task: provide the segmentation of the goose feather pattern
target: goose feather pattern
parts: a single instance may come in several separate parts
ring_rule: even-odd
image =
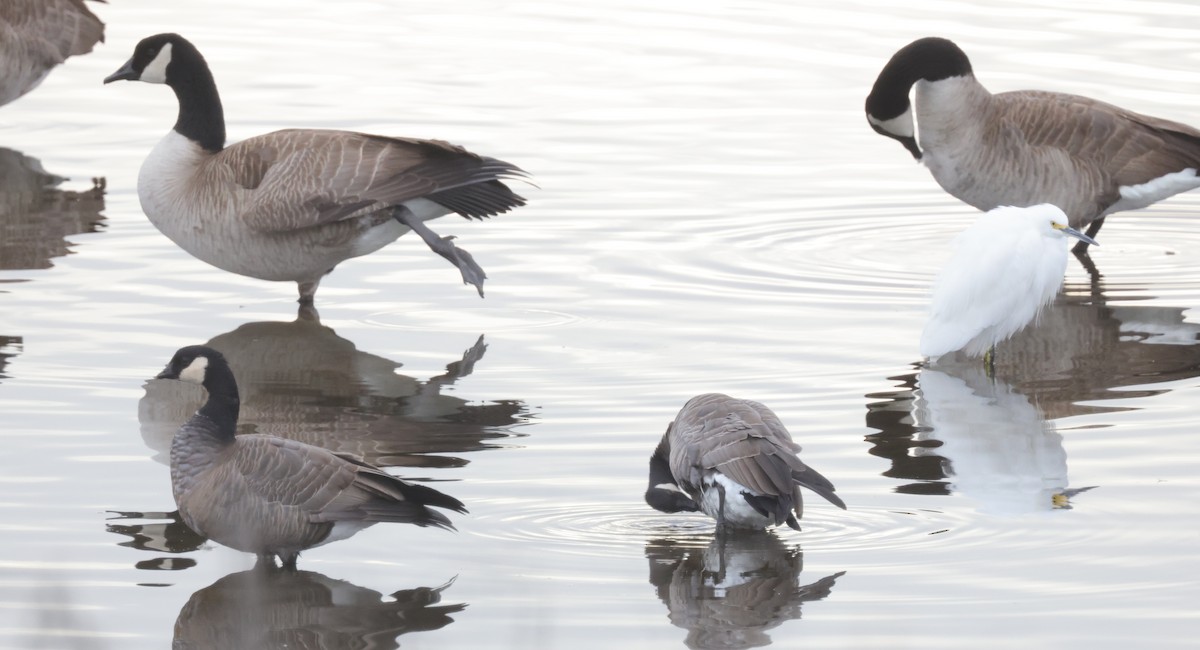
[[[433,250],[460,269],[464,282],[475,286],[482,297],[486,274],[469,253],[433,231],[423,222],[454,212],[467,219],[481,219],[508,211],[526,202],[501,180],[526,178],[525,172],[514,165],[442,141],[392,137],[338,130],[287,129],[259,135],[225,147],[224,111],[207,62],[192,44],[176,34],[161,34],[141,40],[130,60],[104,81],[133,80],[168,84],[179,99],[179,116],[174,127],[146,157],[138,177],[138,194],[144,213],[157,228],[189,254],[224,270],[264,280],[297,282],[301,303],[311,303],[321,279],[342,261],[376,251],[412,229]]]
[[[1043,203],[1055,204],[1066,213],[1073,228],[1088,227],[1087,234],[1094,237],[1109,213],[1142,208],[1180,192],[1200,187],[1200,130],[1181,123],[1142,114],[1084,96],[1028,89],[991,94],[976,78],[968,56],[951,40],[931,37],[917,40],[898,50],[881,71],[866,101],[867,120],[874,130],[903,144],[916,159],[923,162],[944,191],[982,211],[1004,206],[1027,207]],[[910,103],[909,93],[915,88],[915,101]]]
[[[0,4],[0,106],[9,103],[31,91],[41,84],[55,66],[63,63],[70,57],[89,53],[97,43],[104,41],[104,23],[80,0],[3,0]]]
[[[648,488],[647,501],[653,505],[664,500],[655,491],[671,492],[671,486],[655,475],[655,467],[665,456],[675,486],[689,497],[696,507],[678,507],[676,511],[699,510],[718,520],[718,524],[738,528],[756,528],[784,524],[796,529],[804,508],[800,487],[810,489],[840,508],[845,508],[832,483],[799,459],[800,450],[777,415],[762,403],[709,392],[689,399],[669,426],[651,460],[651,484]]]
[[[431,488],[404,481],[358,459],[296,441],[260,434],[235,435],[239,404],[236,382],[224,356],[207,346],[190,346],[180,349],[158,378],[177,379],[203,384],[210,394],[207,403],[175,433],[171,449],[172,491],[183,521],[197,532],[227,546],[267,558],[279,557],[285,566],[294,566],[300,551],[345,538],[377,522],[391,522],[454,529],[447,517],[429,506],[465,512],[461,501]]]

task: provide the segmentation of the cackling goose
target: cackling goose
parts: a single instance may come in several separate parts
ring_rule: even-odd
[[[803,508],[800,487],[808,488],[840,508],[846,508],[831,482],[801,461],[798,456],[800,449],[777,416],[763,404],[715,393],[695,396],[686,403],[669,426],[650,459],[650,476],[645,498],[649,505],[664,512],[701,511],[717,520],[719,528],[759,529],[785,524],[798,531]]]
[[[1022,206],[1050,203],[1062,208],[1074,228],[1088,227],[1087,235],[1095,237],[1108,213],[1142,208],[1170,196],[1200,186],[1200,131],[1187,125],[1139,114],[1083,96],[1031,90],[992,94],[976,80],[968,57],[957,45],[945,38],[921,38],[898,51],[880,73],[864,105],[869,124],[880,134],[896,139],[918,160],[924,163],[945,191],[982,211],[1005,205]],[[908,95],[915,86],[915,130],[914,111]],[[1081,241],[1076,249],[1087,249]]]
[[[225,125],[219,93],[205,59],[191,42],[175,34],[160,34],[141,40],[130,59],[103,82],[129,80],[166,84],[175,92],[180,107],[176,124],[143,161],[137,184],[141,207],[155,227],[190,254],[220,269],[264,280],[297,282],[301,303],[311,303],[322,277],[344,260],[374,252],[412,229],[432,250],[453,263],[482,296],[485,273],[467,252],[434,232],[423,222],[454,212],[468,219],[481,219],[524,205],[524,200],[499,180],[526,176],[516,165],[473,153],[446,142],[382,136],[335,130],[293,129],[277,131],[225,146]]]
[[[294,567],[300,551],[348,537],[377,522],[394,522],[454,529],[449,519],[428,505],[466,513],[462,502],[431,488],[405,482],[352,456],[337,454],[322,448],[269,435],[253,434],[235,436],[240,402],[235,378],[224,356],[207,346],[190,346],[179,349],[157,378],[184,380],[205,386],[209,400],[175,433],[170,452],[173,495],[183,522],[197,532],[234,549],[257,554],[261,560],[273,563],[276,555],[285,567]]]

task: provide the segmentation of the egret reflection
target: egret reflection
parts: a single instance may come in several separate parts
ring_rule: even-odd
[[[720,536],[704,546],[673,539],[651,540],[644,551],[649,563],[649,579],[659,598],[667,607],[671,623],[688,631],[684,643],[693,649],[762,647],[773,642],[768,631],[787,621],[801,618],[802,604],[828,597],[842,571],[802,585],[803,554],[798,545],[787,545],[771,531],[742,531],[737,535]]]
[[[399,635],[440,629],[454,622],[452,615],[465,610],[466,603],[441,604],[443,594],[454,580],[437,587],[421,587],[393,592],[387,599],[379,592],[310,571],[288,571],[262,565],[250,570],[230,574],[195,592],[181,610],[175,623],[173,648],[302,648],[316,650],[339,650],[347,648],[397,649]]]
[[[70,244],[66,238],[76,234],[97,232],[105,226],[104,207],[105,179],[92,179],[92,187],[81,191],[65,190],[58,188],[66,179],[46,171],[38,160],[11,149],[0,148],[0,270],[46,269],[53,266],[52,258],[68,255]]]
[[[878,432],[867,437],[872,454],[889,459],[891,466],[883,475],[913,481],[895,488],[900,492],[918,494],[960,493],[977,501],[982,510],[1008,512],[1070,507],[1070,497],[1095,486],[1069,487],[1067,453],[1054,421],[1061,418],[1109,410],[1129,409],[1125,399],[1155,395],[1170,388],[1156,389],[1152,385],[1200,376],[1200,325],[1187,322],[1182,308],[1146,306],[1127,300],[1110,306],[1101,284],[1086,290],[1070,286],[1057,302],[1046,308],[1035,325],[1017,334],[996,352],[994,379],[970,363],[943,364],[889,379],[899,384],[895,390],[866,395],[877,400],[867,405],[866,424]]]
[[[255,432],[288,438],[358,456],[377,466],[450,467],[468,462],[448,454],[486,449],[512,434],[504,429],[522,422],[526,411],[521,401],[507,399],[475,404],[441,391],[472,372],[487,350],[483,335],[468,344],[461,357],[447,364],[445,373],[422,381],[396,372],[403,364],[360,350],[320,322],[314,310],[304,307],[294,322],[253,322],[211,339],[207,344],[226,355],[238,379],[242,400],[240,433]],[[138,408],[142,437],[164,464],[171,439],[181,422],[187,420],[204,400],[202,388],[181,382],[150,381]]]

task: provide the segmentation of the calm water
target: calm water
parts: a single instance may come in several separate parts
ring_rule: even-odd
[[[259,647],[575,648],[772,647],[790,648],[1191,647],[1200,631],[1200,437],[1200,318],[1200,192],[1108,220],[1091,276],[1072,261],[1064,294],[1038,325],[1003,350],[994,383],[972,366],[932,371],[915,367],[926,291],[952,237],[974,213],[942,192],[901,147],[867,128],[861,104],[881,65],[903,43],[931,33],[959,40],[992,90],[1041,87],[1089,94],[1146,112],[1200,124],[1200,9],[1186,3],[1000,3],[782,2],[473,2],[119,2],[95,8],[108,24],[107,44],[57,70],[37,92],[0,110],[0,562],[0,647],[72,648]],[[101,83],[143,35],[180,31],[206,52],[225,100],[231,140],[290,125],[445,138],[522,165],[537,176],[528,207],[482,224],[443,219],[438,231],[457,235],[491,276],[485,301],[418,241],[405,238],[371,257],[344,264],[322,284],[318,316],[296,313],[294,286],[230,276],[189,258],[150,226],[135,200],[137,166],[174,120],[175,100],[162,86]],[[164,449],[201,392],[147,381],[180,345],[209,341],[230,353],[247,399],[242,426],[363,454],[405,476],[432,480],[471,507],[455,534],[386,524],[303,555],[299,574],[256,579],[251,557],[200,540],[174,521]],[[851,507],[845,513],[813,498],[799,534],[790,530],[715,543],[707,519],[656,514],[641,502],[647,457],[669,420],[690,395],[715,389],[771,405]],[[47,194],[24,171],[37,164],[67,180]]]

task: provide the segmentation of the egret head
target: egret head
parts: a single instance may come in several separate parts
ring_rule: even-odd
[[[1064,222],[1056,220],[1051,220],[1049,224],[1051,228],[1059,237],[1066,236],[1071,236],[1091,245],[1098,246],[1100,245],[1091,237],[1071,227]]]

